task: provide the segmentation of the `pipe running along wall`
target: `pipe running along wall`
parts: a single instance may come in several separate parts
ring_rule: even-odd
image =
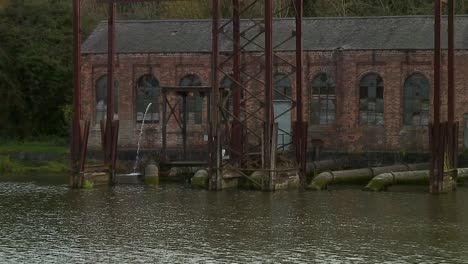
[[[394,172],[411,171],[428,169],[429,165],[428,163],[419,163],[417,164],[413,164],[397,165],[381,167],[347,170],[335,171],[323,172],[316,176],[309,185],[307,189],[319,190],[323,190],[327,188],[331,184],[357,184],[364,183],[370,181],[374,177],[380,174],[390,172]]]
[[[365,190],[374,191],[380,191],[385,190],[392,185],[396,185],[400,184],[405,185],[420,185],[429,184],[430,173],[427,169],[423,171],[415,171],[399,172],[395,172],[383,173],[378,175],[371,180],[365,188]],[[461,168],[457,170],[458,179],[464,180],[468,178],[468,168]]]

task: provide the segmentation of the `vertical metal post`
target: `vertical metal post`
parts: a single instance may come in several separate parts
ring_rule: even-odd
[[[80,131],[81,109],[80,100],[81,102],[81,95],[80,91],[81,83],[81,48],[80,17],[80,0],[73,0],[73,32],[74,40],[73,44],[74,80],[74,98],[73,102],[74,112],[72,128],[71,160],[71,166],[74,173],[79,172],[79,164],[80,140]]]
[[[303,109],[303,102],[302,98],[303,92],[303,80],[304,76],[303,69],[303,0],[295,0],[296,18],[296,127],[295,131],[296,145],[296,159],[298,163],[301,179],[301,183],[305,185],[306,167],[306,156],[302,153],[306,152],[306,144],[305,144],[307,135],[304,132],[305,122],[304,124]]]
[[[219,42],[220,12],[220,0],[213,0],[212,5],[213,10],[212,25],[212,91],[213,97],[211,103],[211,129],[212,129],[210,141],[211,146],[210,161],[210,188],[221,189],[222,177],[220,168],[221,164],[221,142],[220,135],[221,131],[219,119],[219,111],[218,107],[220,90],[219,89],[218,66],[219,62]]]
[[[187,156],[186,157],[187,151],[187,124],[188,118],[187,99],[187,94],[185,91],[182,96],[183,101],[182,105],[183,115],[182,134],[183,144],[183,159],[186,160]]]
[[[448,153],[450,161],[450,168],[456,168],[457,164],[454,163],[456,154],[454,145],[459,143],[454,140],[455,137],[454,130],[455,96],[455,55],[454,57],[455,49],[455,4],[456,0],[449,0],[448,5],[448,70],[448,131]]]
[[[265,129],[264,133],[265,135],[264,139],[265,141],[264,145],[265,166],[266,169],[271,169],[272,166],[271,161],[271,147],[273,112],[272,104],[273,90],[273,44],[272,40],[273,26],[273,0],[265,0],[265,60],[265,105],[264,109],[265,119]],[[263,189],[272,190],[273,183],[272,180],[272,174],[270,171],[269,176],[269,183]]]
[[[442,172],[438,169],[440,168],[439,164],[442,158],[440,154],[441,149],[440,142],[440,97],[441,75],[440,71],[441,69],[441,0],[437,0],[435,1],[434,46],[434,82],[433,123],[432,147],[431,160],[431,179],[430,190],[433,194],[439,192],[439,188],[440,182],[439,177]]]
[[[232,0],[233,8],[233,76],[234,82],[233,89],[234,87],[233,100],[233,115],[234,117],[232,133],[232,148],[236,154],[235,156],[242,156],[243,144],[243,137],[242,127],[239,121],[240,117],[241,89],[240,85],[241,81],[241,46],[240,42],[241,38],[240,31],[240,0]],[[240,157],[235,157],[236,160]]]
[[[167,155],[166,151],[167,147],[167,122],[168,124],[167,117],[167,110],[168,98],[167,91],[165,90],[163,90],[163,98],[164,104],[163,102],[162,117],[162,146],[161,161],[166,162]]]
[[[115,27],[116,5],[113,1],[109,3],[108,26],[108,53],[107,76],[107,116],[106,126],[105,131],[106,129],[105,159],[106,163],[112,165],[112,155],[111,151],[113,143],[112,137],[113,133],[112,134],[113,125],[112,127],[114,116],[114,70],[115,62],[114,64],[115,56]]]

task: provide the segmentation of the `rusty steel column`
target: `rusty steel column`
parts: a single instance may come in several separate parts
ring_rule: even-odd
[[[440,144],[440,104],[441,68],[441,0],[435,0],[435,12],[434,35],[434,74],[433,119],[432,130],[433,128],[431,147],[431,170],[430,193],[438,193],[440,189],[440,177],[442,173],[440,164],[444,155],[440,155],[443,150]]]
[[[273,116],[274,116],[272,103],[273,99],[273,44],[272,40],[273,30],[273,0],[265,0],[265,44],[265,103],[264,111],[265,117],[264,142],[264,151],[265,169],[271,169],[272,166],[271,161],[272,129]],[[270,170],[269,175],[269,180],[267,185],[262,187],[266,190],[273,191],[274,181],[273,174]]]
[[[304,121],[304,117],[303,100],[302,101],[304,77],[303,66],[303,0],[295,0],[296,22],[296,94],[296,120],[295,135],[296,160],[299,166],[299,170],[301,178],[301,183],[305,185],[306,167],[306,157],[304,153],[306,153],[307,145],[307,136],[304,132],[304,127],[307,125]]]
[[[221,144],[220,135],[221,131],[219,119],[219,110],[218,106],[220,93],[219,88],[218,68],[219,64],[219,40],[220,12],[220,0],[213,0],[212,3],[213,14],[212,23],[212,91],[213,97],[211,101],[211,129],[213,130],[211,133],[211,137],[209,141],[210,147],[210,189],[221,189],[222,177],[220,168],[221,166]]]
[[[456,0],[449,0],[448,7],[448,73],[448,106],[447,110],[448,114],[448,154],[450,161],[450,168],[455,168],[458,166],[455,163],[457,153],[455,153],[455,144],[459,144],[456,141],[457,135],[454,134],[455,94],[455,11],[455,4]]]
[[[109,3],[108,14],[108,50],[107,73],[107,107],[105,133],[105,163],[110,164],[112,159],[111,155],[112,143],[112,126],[114,118],[114,78],[115,56],[115,27],[116,5],[113,1]]]
[[[233,145],[231,147],[235,153],[235,159],[238,160],[243,154],[243,134],[242,127],[240,123],[240,115],[241,93],[240,82],[241,84],[241,50],[240,19],[240,0],[232,0],[233,10],[233,76],[234,82],[233,86],[234,90],[233,97],[233,124],[231,140]]]
[[[74,82],[74,96],[73,105],[74,111],[72,127],[71,159],[71,168],[74,173],[79,173],[79,163],[80,141],[80,131],[81,109],[80,100],[81,102],[81,94],[80,90],[81,84],[81,44],[80,21],[80,0],[73,0],[73,37],[74,35],[73,44],[73,64]]]

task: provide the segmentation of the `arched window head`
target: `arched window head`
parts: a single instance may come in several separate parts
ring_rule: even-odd
[[[320,73],[313,78],[312,83],[312,103],[311,107],[312,113],[312,124],[318,125],[327,124],[331,124],[335,122],[336,112],[336,104],[335,85],[332,79],[328,75],[324,73]]]
[[[183,87],[186,86],[186,87],[195,86],[202,86],[202,84],[201,80],[197,75],[193,74],[189,74],[189,75],[184,76],[181,80],[179,85]]]
[[[160,117],[159,114],[159,107],[160,87],[159,82],[152,74],[148,74],[140,77],[137,82],[136,103],[136,118],[137,122],[143,122],[144,118],[145,122],[155,123],[159,122]],[[147,108],[148,110],[145,117],[145,112]],[[151,102],[151,106],[148,108],[148,106]]]
[[[188,124],[202,124],[202,119],[203,99],[198,94],[194,94],[187,97],[187,113],[188,115],[187,120]],[[202,86],[201,78],[194,74],[190,74],[183,77],[180,81],[179,86],[183,87]],[[183,109],[181,109],[181,110],[183,114]]]
[[[384,86],[383,79],[378,74],[373,73],[363,76],[360,82],[360,125],[384,125],[384,102],[383,98],[384,92]]]
[[[429,80],[423,75],[419,73],[416,73],[407,78],[404,85],[404,113],[403,115],[404,125],[415,126],[427,126],[429,123],[430,95],[430,87]]]
[[[290,101],[291,99],[292,93],[291,82],[287,75],[279,73],[274,75],[274,81],[274,95],[273,93],[274,100],[286,100]]]
[[[107,115],[107,75],[102,75],[96,82],[96,122],[100,122],[102,120],[106,119]],[[118,82],[116,79],[114,82],[114,119],[118,119]]]

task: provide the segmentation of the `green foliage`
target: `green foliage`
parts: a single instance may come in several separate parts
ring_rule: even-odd
[[[0,96],[3,102],[0,107],[0,123],[5,124],[0,131],[0,136],[21,138],[45,135],[53,135],[64,136],[68,134],[67,124],[60,109],[71,101],[72,81],[71,59],[72,51],[72,34],[71,1],[45,0],[11,0],[9,5],[4,9],[0,11],[0,37],[1,41],[0,78]]]
[[[15,161],[13,160],[8,156],[7,155],[5,156],[1,155],[3,156],[0,156],[0,173],[10,173],[19,172],[23,171],[22,167]]]

